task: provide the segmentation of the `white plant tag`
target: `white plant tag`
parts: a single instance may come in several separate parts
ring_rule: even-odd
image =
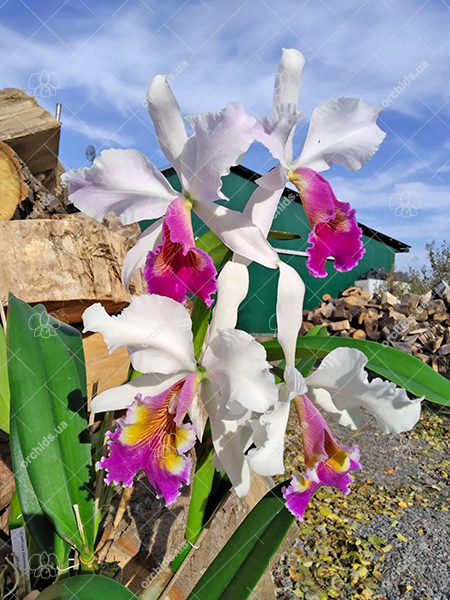
[[[12,549],[16,559],[16,565],[18,569],[22,574],[24,578],[25,588],[27,593],[30,589],[30,569],[28,552],[25,527],[19,527],[11,530],[11,537]]]

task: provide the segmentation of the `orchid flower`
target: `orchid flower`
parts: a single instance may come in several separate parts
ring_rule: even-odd
[[[83,315],[85,331],[101,332],[110,353],[122,346],[127,346],[133,368],[145,374],[121,386],[105,391],[92,400],[91,409],[94,413],[128,408],[125,419],[119,419],[117,428],[110,436],[108,456],[98,465],[108,471],[106,482],[120,482],[129,487],[139,469],[145,471],[158,496],[163,496],[168,504],[174,501],[182,484],[189,482],[190,460],[185,454],[195,442],[195,434],[202,436],[202,423],[199,417],[199,396],[209,416],[213,441],[218,461],[227,472],[238,494],[246,495],[250,484],[250,471],[244,453],[251,443],[251,429],[241,427],[255,411],[262,414],[277,402],[278,393],[263,347],[249,334],[234,329],[237,318],[237,309],[248,288],[248,274],[246,266],[229,262],[222,271],[218,283],[218,298],[209,330],[209,338],[200,361],[195,360],[190,316],[185,307],[169,298],[156,295],[132,296],[129,307],[117,316],[109,316],[99,303],[89,307]],[[194,426],[183,424],[183,418],[188,411]]]
[[[290,181],[298,189],[304,210],[312,229],[308,239],[311,246],[307,248],[307,266],[311,274],[317,277],[325,277],[327,273],[324,267],[327,256],[335,257],[335,268],[342,272],[353,269],[364,254],[362,234],[350,205],[337,199],[330,185],[318,172],[329,169],[333,164],[339,164],[351,171],[356,171],[370,160],[379,147],[385,136],[375,122],[383,109],[377,105],[369,105],[357,98],[341,98],[329,100],[317,107],[313,112],[307,136],[300,157],[293,159],[293,139],[297,122],[302,116],[297,110],[301,78],[305,60],[302,54],[294,49],[284,49],[275,82],[273,105],[274,116],[259,119],[254,128],[255,139],[264,144],[279,162],[278,166],[256,182],[262,189],[247,207],[247,213],[260,227],[269,229],[285,185]]]
[[[300,520],[310,499],[320,485],[339,487],[347,495],[352,480],[351,471],[360,468],[358,446],[346,447],[338,444],[318,408],[339,418],[339,423],[356,430],[367,420],[366,412],[372,414],[372,419],[384,433],[399,433],[411,429],[419,419],[422,398],[410,399],[405,391],[392,383],[376,378],[369,382],[365,368],[368,358],[361,352],[352,348],[338,348],[329,353],[314,372],[305,379],[295,367],[295,344],[301,324],[302,306],[296,305],[284,319],[281,313],[286,311],[286,306],[277,306],[277,318],[284,324],[278,337],[285,355],[286,363],[283,382],[279,387],[279,401],[264,414],[248,422],[254,432],[252,437],[256,447],[249,450],[246,457],[252,471],[266,476],[284,473],[283,455],[286,429],[292,400],[295,407],[301,429],[306,472],[294,475],[289,486],[283,490],[287,508]]]
[[[254,139],[252,130],[255,120],[247,115],[239,103],[230,103],[220,113],[210,113],[186,117],[194,132],[188,137],[179,106],[170,87],[166,76],[158,75],[150,83],[147,93],[148,110],[153,121],[160,148],[177,172],[183,192],[176,191],[152,162],[137,150],[111,149],[103,151],[90,167],[72,170],[63,175],[71,188],[70,201],[84,213],[101,221],[108,211],[114,211],[124,225],[140,221],[157,219],[140,237],[135,246],[128,252],[123,265],[122,280],[127,289],[133,272],[145,265],[144,273],[148,292],[171,297],[178,301],[185,301],[187,293],[199,295],[209,307],[217,287],[215,266],[209,255],[195,246],[191,220],[192,210],[232,251],[273,269],[278,256],[256,226],[243,214],[214,203],[217,199],[228,200],[221,192],[221,178],[228,174],[231,166],[238,164]]]

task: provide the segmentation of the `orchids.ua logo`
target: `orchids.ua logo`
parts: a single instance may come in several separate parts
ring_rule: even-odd
[[[34,96],[40,96],[44,98],[56,95],[56,90],[60,87],[60,83],[56,73],[52,72],[49,73],[45,70],[40,73],[35,73],[30,76],[28,83],[30,90],[32,90]]]
[[[300,85],[300,78],[298,74],[283,70],[278,72],[271,76],[271,85],[274,78],[275,80],[273,85],[274,89],[274,96],[285,97],[295,94]]]
[[[419,438],[413,441],[408,435],[404,434],[399,434],[394,436],[389,439],[389,449],[391,453],[398,457],[403,458],[409,457],[417,454],[420,450],[421,446]]]
[[[29,327],[34,333],[34,337],[39,337],[48,338],[57,335],[56,329],[60,328],[60,324],[55,315],[48,314],[47,312],[43,312],[38,314],[36,313],[30,316],[28,323]],[[53,316],[53,322],[50,321]]]
[[[159,566],[153,569],[151,573],[147,577],[141,584],[142,588],[146,589],[160,573],[169,567],[171,563],[178,555],[181,552],[191,544],[185,541],[173,552],[167,554]]]
[[[397,98],[423,71],[430,64],[426,61],[422,61],[415,69],[415,73],[411,73],[403,78],[403,80],[399,81],[397,86],[394,87],[392,91],[381,104],[385,108],[387,108],[393,100]]]
[[[167,73],[167,79],[169,83],[170,83],[189,66],[189,62],[182,60],[175,68],[175,73]],[[147,99],[142,101],[142,106],[146,108],[148,100],[153,100],[157,98],[158,93],[156,90],[147,95]]]
[[[49,579],[56,577],[58,573],[59,561],[57,556],[52,553],[43,552],[40,554],[35,554],[30,557],[30,571],[36,578]]]
[[[281,554],[276,554],[272,556],[271,562],[274,566],[273,573],[273,577],[278,580],[285,578],[289,578],[295,581],[299,577],[300,566],[299,557],[295,551],[292,551]]]
[[[48,446],[55,441],[58,436],[66,429],[68,425],[64,420],[54,430],[54,434],[49,434],[42,439],[32,450],[28,456],[23,459],[22,463],[22,467],[25,468],[42,453],[43,453]]]
[[[400,216],[404,218],[408,218],[413,217],[418,215],[417,211],[421,206],[420,199],[416,193],[410,193],[405,191],[403,192],[398,192],[392,195],[389,201],[389,205],[391,209],[395,211],[395,215],[396,217]]]

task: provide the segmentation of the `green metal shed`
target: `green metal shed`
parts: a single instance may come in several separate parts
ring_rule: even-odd
[[[338,273],[333,266],[333,258],[327,261],[328,277],[321,279],[314,278],[309,274],[305,265],[307,241],[310,230],[299,195],[296,191],[286,188],[280,201],[272,229],[294,233],[300,235],[301,239],[284,241],[270,240],[282,259],[295,268],[304,280],[306,287],[305,308],[313,308],[320,304],[323,294],[327,293],[336,297],[362,275],[373,269],[384,268],[388,271],[392,268],[396,252],[409,252],[409,246],[361,224],[366,252],[356,269],[347,273]],[[238,327],[252,333],[273,333],[276,329],[275,311],[278,276],[278,270],[271,270],[254,263],[250,267],[250,285],[249,294],[240,307]],[[223,178],[223,192],[231,200],[224,202],[229,208],[241,211],[256,187],[255,180],[259,178],[259,174],[241,165],[232,168],[230,174]],[[178,178],[173,168],[167,168],[162,171],[175,189],[181,190]],[[194,234],[199,237],[209,229],[193,214]]]

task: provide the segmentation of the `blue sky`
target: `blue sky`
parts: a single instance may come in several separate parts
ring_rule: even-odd
[[[250,115],[270,114],[273,84],[282,47],[295,47],[303,52],[307,61],[302,80],[300,108],[305,114],[295,137],[295,149],[299,151],[307,130],[308,120],[315,105],[335,96],[361,97],[368,103],[384,103],[386,109],[379,124],[388,135],[372,161],[356,174],[337,166],[325,173],[339,198],[353,203],[361,222],[412,245],[411,254],[397,257],[399,267],[423,261],[426,241],[448,239],[450,217],[450,0],[435,0],[226,0],[188,0],[184,2],[148,0],[0,0],[0,87],[17,86],[31,93],[39,84],[39,73],[50,72],[54,95],[37,99],[53,114],[56,102],[63,103],[60,158],[68,168],[85,165],[85,147],[92,143],[98,152],[107,147],[134,147],[149,155],[159,168],[167,163],[157,146],[153,128],[143,103],[150,78],[159,73],[173,73],[172,85],[184,114],[218,110],[230,101],[241,101]],[[266,150],[254,143],[243,164],[264,174],[272,164]],[[407,218],[394,209],[401,203],[417,207],[417,214]],[[397,85],[412,73],[415,77],[395,97],[389,96]]]

